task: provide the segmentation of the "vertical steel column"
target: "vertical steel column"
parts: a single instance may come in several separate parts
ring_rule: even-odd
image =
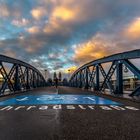
[[[96,67],[96,71],[95,74],[96,72],[95,85],[95,90],[99,91],[97,90],[99,90],[99,85],[100,87],[99,82],[99,66],[98,65],[94,66]]]
[[[40,87],[40,78],[39,74],[37,75],[38,79],[38,87]]]
[[[20,89],[20,85],[19,72],[19,65],[16,65],[15,69],[15,73],[14,78],[15,79],[14,84],[15,91],[21,90]]]
[[[70,81],[70,86],[73,87],[73,77]]]
[[[72,77],[69,82],[71,88],[72,86],[73,88],[73,77]]]
[[[39,84],[40,82],[40,88],[42,85],[41,76],[39,74],[39,82],[40,80]]]
[[[37,87],[40,87],[40,83],[39,74],[37,72]]]
[[[75,78],[75,74],[73,77],[73,81],[72,85],[74,88],[75,83],[74,85],[75,81],[74,82]]]
[[[75,77],[75,87],[78,87],[78,78],[77,80],[78,72]]]
[[[35,73],[32,69],[33,81],[33,88],[36,88],[35,81]]]
[[[40,79],[40,85],[42,88],[42,77],[40,76],[39,75]],[[58,84],[59,84],[59,83],[58,82]]]
[[[71,80],[68,81],[68,86],[71,87]],[[63,81],[63,85],[66,85],[64,83]]]
[[[82,88],[82,71],[80,70],[79,83],[79,88]]]
[[[117,64],[116,73],[116,87],[115,94],[123,94],[123,66],[122,62],[119,61]]]
[[[75,76],[74,74],[73,81],[73,88],[75,85]]]
[[[38,83],[37,78],[37,73],[35,71],[34,74],[35,78],[34,76],[35,80],[35,87],[37,87],[37,81]]]
[[[29,82],[29,68],[27,66],[26,70],[27,68],[26,75],[26,89],[30,89]]]
[[[86,80],[85,78],[86,82],[85,85],[85,89],[88,89],[89,85],[88,80],[89,79],[88,76],[88,66],[85,71],[85,76]]]

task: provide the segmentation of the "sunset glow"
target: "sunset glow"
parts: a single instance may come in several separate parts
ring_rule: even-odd
[[[79,1],[71,0],[27,0],[29,1],[17,0],[12,1],[10,0],[0,0],[0,50],[1,54],[13,57],[22,60],[31,64],[41,70],[43,69],[47,69],[49,73],[58,72],[60,71],[64,73],[71,73],[80,66],[87,62],[113,54],[117,53],[136,49],[140,49],[140,1],[138,0],[130,1],[132,0],[123,0],[113,1],[105,0],[107,1],[95,0],[77,0]],[[68,72],[69,68],[71,70]]]

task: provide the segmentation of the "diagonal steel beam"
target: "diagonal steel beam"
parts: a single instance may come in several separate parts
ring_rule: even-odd
[[[99,64],[99,68],[103,77],[104,77],[104,80],[107,76],[107,75],[104,69],[101,64]],[[107,82],[106,80],[106,83],[108,87],[109,88],[111,93],[114,93],[114,91],[112,83],[110,82],[110,78]]]
[[[123,63],[128,67],[131,72],[135,74],[138,78],[139,80],[140,78],[140,70],[135,66],[128,60],[123,60]]]
[[[91,89],[93,83],[94,86],[95,85],[94,81],[95,75],[95,67],[93,65],[92,71],[91,73],[89,69],[88,68],[89,72],[89,85]]]
[[[10,70],[9,74],[8,75],[2,63],[1,64],[1,65],[3,72],[1,70],[1,73],[3,77],[5,80],[3,84],[2,85],[1,89],[0,90],[1,94],[3,94],[5,90],[7,85],[8,85],[8,86],[10,90],[11,91],[15,91],[14,87],[11,81],[11,78],[13,74],[15,69],[15,65],[14,64]]]
[[[116,63],[117,62],[113,61],[111,66],[102,84],[100,88],[100,91],[103,90],[103,89],[105,85],[111,78],[116,68]],[[112,89],[111,94],[113,91]]]

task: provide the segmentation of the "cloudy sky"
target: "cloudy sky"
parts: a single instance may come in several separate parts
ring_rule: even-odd
[[[0,53],[9,56],[25,61],[31,64],[40,69],[47,69],[51,72],[57,71],[61,71],[67,73],[69,69],[73,70],[85,63],[89,61],[93,60],[112,54],[136,49],[140,49],[140,0],[72,0],[0,0]]]

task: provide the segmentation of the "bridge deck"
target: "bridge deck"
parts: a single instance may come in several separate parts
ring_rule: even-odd
[[[124,99],[120,99],[103,95],[99,97],[91,95],[97,95],[92,92],[86,91],[79,89],[64,87],[59,87],[57,91],[54,87],[50,88],[44,88],[32,91],[18,95],[14,95],[0,98],[0,140],[60,140],[83,140],[81,139],[87,140],[91,139],[102,140],[138,140],[140,139],[140,109],[140,103],[129,101]],[[72,94],[74,96],[68,96]]]

